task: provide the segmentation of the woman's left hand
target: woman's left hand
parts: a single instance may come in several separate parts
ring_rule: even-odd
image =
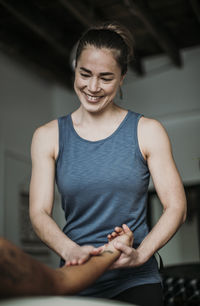
[[[143,264],[144,263],[142,259],[138,250],[132,247],[134,239],[133,232],[131,238],[128,245],[117,239],[122,233],[128,233],[131,231],[128,226],[125,224],[121,227],[116,227],[113,233],[109,234],[108,237],[108,241],[110,242],[112,241],[115,248],[122,252],[120,256],[116,262],[114,262],[110,268],[111,269],[123,268],[128,267],[135,267]]]
[[[120,250],[121,254],[117,261],[113,263],[110,269],[124,268],[127,267],[133,267],[141,265],[145,262],[141,257],[140,252],[132,247],[134,239],[134,238],[133,234],[129,228],[126,224],[122,224],[124,225],[121,227],[115,227],[115,229],[112,233],[107,236],[108,240],[108,245],[112,244],[114,248]],[[93,250],[91,254],[95,255],[99,253],[99,251],[103,251],[106,245],[100,247]],[[124,236],[126,233],[129,237],[129,241],[122,241],[124,240],[120,238]]]

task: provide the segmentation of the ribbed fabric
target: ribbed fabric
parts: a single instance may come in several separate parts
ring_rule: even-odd
[[[107,138],[97,141],[89,141],[80,137],[75,130],[72,123],[71,114],[58,118],[59,132],[59,154],[56,163],[56,180],[58,188],[62,198],[62,206],[65,213],[66,223],[63,230],[68,237],[80,245],[92,245],[97,247],[106,243],[108,233],[112,232],[115,226],[120,226],[125,222],[134,233],[134,247],[136,248],[148,233],[148,228],[146,222],[146,208],[147,194],[150,174],[146,163],[140,151],[138,143],[137,130],[138,122],[141,115],[129,110],[126,116],[114,133]],[[114,296],[122,291],[134,286],[142,284],[161,282],[156,261],[153,256],[149,261],[142,266],[135,268],[120,269],[109,271],[99,278],[93,286],[81,292],[81,295],[85,295],[108,298]]]

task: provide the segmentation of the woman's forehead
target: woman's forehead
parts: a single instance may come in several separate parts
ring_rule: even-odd
[[[114,55],[113,50],[112,50],[105,48],[97,48],[93,46],[86,46],[88,47],[84,48],[80,56],[78,61],[78,65],[79,67],[83,67],[87,69],[89,69],[97,67],[102,68],[103,71],[104,69],[106,73],[107,70],[119,69],[119,67]]]
[[[115,61],[115,58],[113,54],[113,51],[110,49],[103,47],[105,48],[99,48],[91,45],[87,45],[82,51],[80,57],[83,57],[83,55],[88,56],[88,54],[91,56],[96,57],[101,56],[106,57],[110,57],[114,59]]]

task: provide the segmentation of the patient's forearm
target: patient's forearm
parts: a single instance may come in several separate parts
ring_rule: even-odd
[[[45,295],[54,294],[55,289],[54,278],[55,271],[47,266],[34,259],[30,256],[25,253],[17,247],[8,241],[4,239],[0,238],[0,297],[9,296],[41,295]]]
[[[116,250],[111,251],[104,251],[101,255],[91,257],[87,262],[81,265],[76,266],[64,267],[57,270],[58,283],[61,279],[60,285],[61,283],[59,290],[59,294],[74,294],[84,289],[90,285],[108,269],[116,259],[120,256],[120,252]]]
[[[114,249],[105,251],[100,255],[91,257],[89,261],[82,265],[76,266],[64,267],[54,270],[34,259],[22,251],[11,243],[4,239],[0,238],[0,296],[15,296],[38,295],[64,295],[73,294],[82,290],[94,282],[98,277],[102,275],[109,266],[120,256],[120,252]]]

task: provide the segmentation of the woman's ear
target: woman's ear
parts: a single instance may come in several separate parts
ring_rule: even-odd
[[[121,74],[120,86],[122,86],[124,79],[126,75],[127,74],[123,74],[122,76]]]

